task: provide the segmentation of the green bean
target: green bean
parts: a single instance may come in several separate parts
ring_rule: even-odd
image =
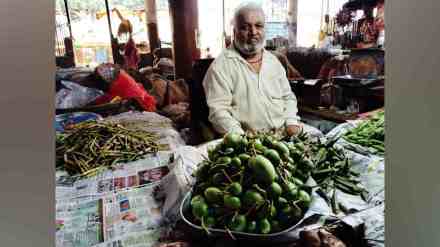
[[[101,166],[106,167],[112,166],[119,161],[134,161],[140,159],[144,154],[153,153],[158,151],[167,149],[167,145],[159,144],[158,141],[159,137],[152,133],[140,130],[131,130],[119,124],[97,122],[95,121],[88,121],[76,125],[62,134],[57,134],[56,147],[57,165],[64,166],[66,170],[69,174],[74,175],[83,173]]]
[[[384,113],[385,112],[381,111],[374,116],[368,120],[364,121],[355,128],[346,133],[343,137],[346,140],[353,143],[358,144],[362,146],[374,148],[378,154],[383,154],[385,151],[384,144],[385,128],[385,124]]]

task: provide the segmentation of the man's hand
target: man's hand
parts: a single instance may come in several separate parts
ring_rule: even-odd
[[[288,125],[286,128],[286,132],[288,136],[294,136],[300,133],[302,129],[303,128],[299,125]]]

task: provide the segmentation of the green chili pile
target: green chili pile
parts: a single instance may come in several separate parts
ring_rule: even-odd
[[[158,136],[152,133],[145,131],[128,129],[119,124],[91,121],[87,121],[73,126],[61,134],[57,134],[56,145],[56,157],[57,167],[62,167],[71,175],[86,174],[99,168],[106,167],[110,167],[119,162],[128,162],[140,159],[147,154],[156,152],[165,149],[165,146],[158,144]]]
[[[307,144],[313,154],[313,161],[315,165],[314,169],[311,171],[311,175],[318,184],[319,188],[318,192],[326,192],[322,196],[329,202],[332,208],[333,212],[338,213],[342,210],[344,210],[343,206],[338,201],[336,197],[336,189],[351,195],[360,196],[365,200],[368,195],[364,188],[360,186],[360,179],[359,181],[360,174],[352,170],[352,165],[350,159],[345,154],[343,149],[335,147],[335,143],[338,139],[329,140],[324,143],[318,140]],[[325,196],[333,191],[331,198]]]
[[[358,144],[365,147],[374,148],[378,154],[385,154],[384,140],[385,142],[385,122],[384,115],[385,115],[384,111],[380,111],[370,119],[363,122],[360,125],[346,133],[343,138],[352,143]]]

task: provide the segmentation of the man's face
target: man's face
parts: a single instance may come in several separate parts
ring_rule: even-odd
[[[264,15],[259,11],[251,10],[253,11],[247,11],[238,16],[237,20],[236,27],[234,27],[234,40],[235,44],[239,50],[243,53],[247,55],[253,55],[260,51],[264,46],[265,31],[264,26]]]

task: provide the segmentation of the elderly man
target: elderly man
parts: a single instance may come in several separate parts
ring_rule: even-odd
[[[236,10],[233,21],[233,43],[217,57],[208,70],[203,82],[209,110],[209,119],[215,130],[221,134],[230,132],[243,133],[247,130],[277,130],[284,129],[288,135],[296,135],[302,128],[297,115],[297,102],[288,82],[284,68],[274,55],[264,49],[265,33],[265,18],[263,10],[256,4],[246,4]]]

